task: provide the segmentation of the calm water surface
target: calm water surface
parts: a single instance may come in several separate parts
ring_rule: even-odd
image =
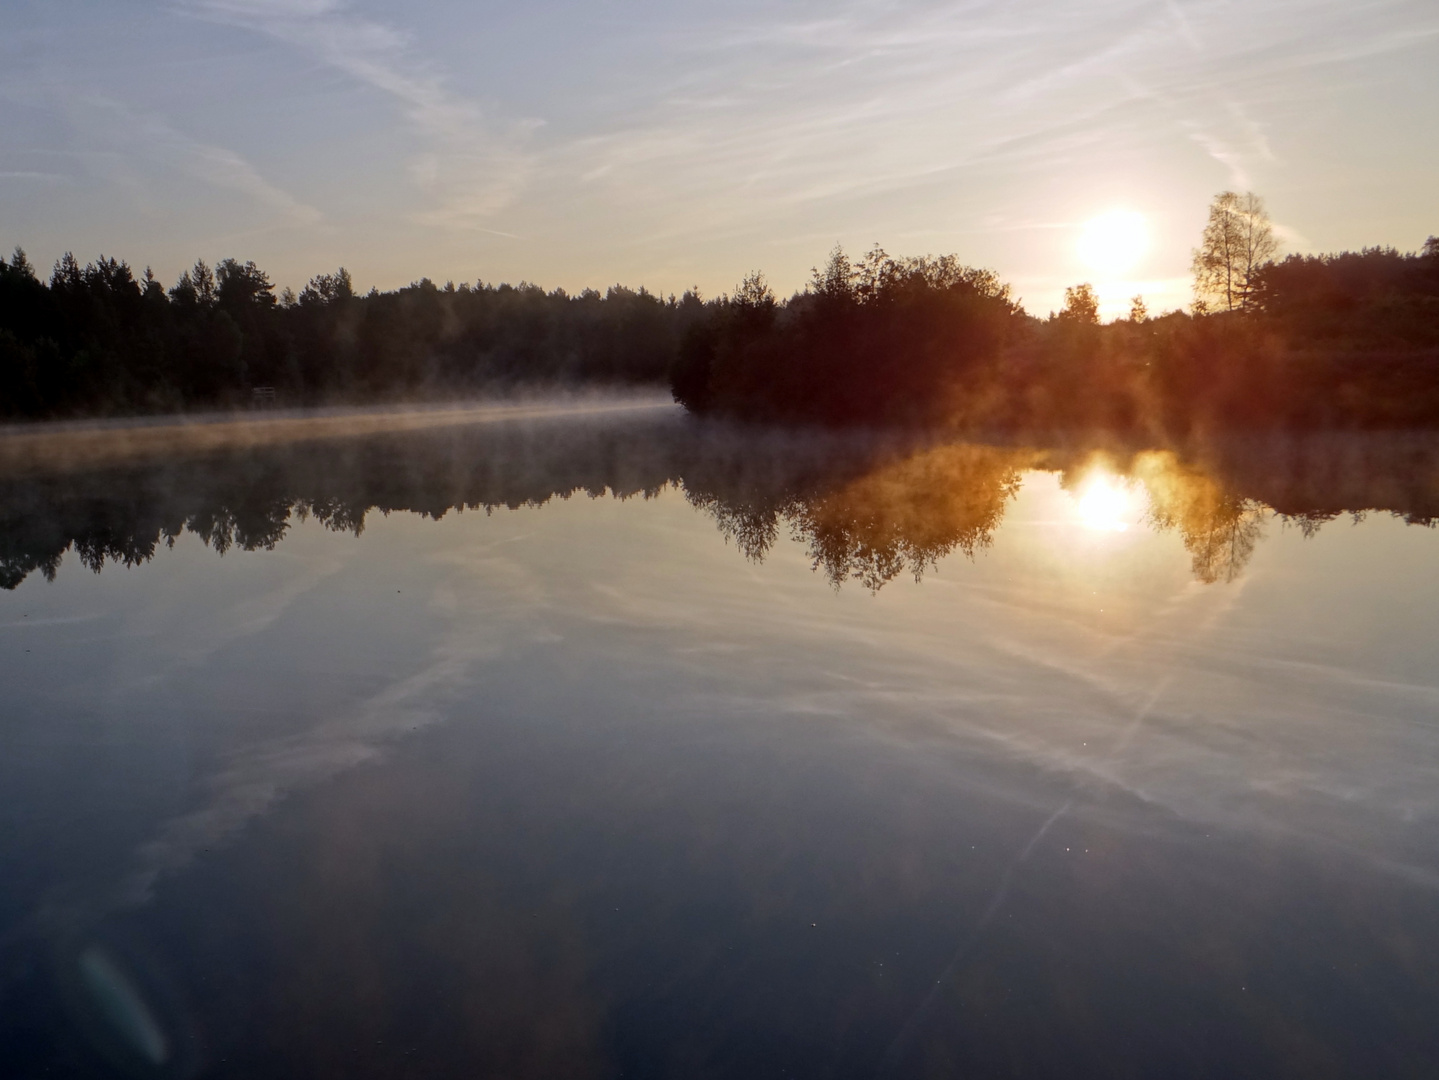
[[[213,436],[202,448],[72,433],[40,453],[11,451],[0,477],[0,1056],[8,1076],[455,1077],[1432,1076],[1439,1072],[1439,582],[1439,441],[1402,435],[1237,443],[1166,451],[1077,440],[964,444],[705,427],[652,407],[545,417],[442,417],[418,432],[280,430]]]

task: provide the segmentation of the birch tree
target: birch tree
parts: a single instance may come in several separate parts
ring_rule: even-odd
[[[1230,311],[1254,307],[1257,272],[1276,255],[1279,246],[1263,200],[1250,191],[1242,195],[1226,190],[1214,198],[1200,244],[1193,254],[1194,291],[1201,311],[1211,306]]]

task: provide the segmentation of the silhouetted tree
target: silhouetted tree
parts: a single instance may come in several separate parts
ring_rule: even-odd
[[[226,258],[219,263],[214,274],[216,300],[222,306],[233,311],[242,311],[251,307],[268,308],[277,303],[273,293],[274,287],[267,275],[258,269],[252,260],[242,264],[232,258]]]
[[[842,302],[854,299],[855,291],[856,272],[849,258],[840,245],[835,246],[823,267],[812,268],[811,293],[828,300]]]
[[[966,381],[986,378],[1016,330],[1020,315],[1006,288],[992,272],[963,266],[955,257],[893,258],[877,247],[856,264],[837,246],[823,266],[815,268],[808,288],[783,304],[774,301],[761,277],[753,275],[731,296],[712,306],[683,341],[672,384],[677,399],[696,412],[718,411],[749,418],[829,424],[934,422],[949,419],[965,408]]]
[[[1382,350],[1439,344],[1439,256],[1401,253],[1392,248],[1371,248],[1334,255],[1291,256],[1262,268],[1255,281],[1254,304],[1289,340],[1308,345],[1318,343],[1350,349]]]
[[[762,272],[754,271],[745,277],[736,289],[733,300],[737,305],[759,309],[764,308],[771,309],[775,307],[776,299]]]

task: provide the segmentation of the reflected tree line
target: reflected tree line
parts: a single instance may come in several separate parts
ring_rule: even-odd
[[[872,591],[905,574],[918,579],[955,551],[972,558],[990,545],[1027,472],[1047,469],[1074,490],[1099,461],[1144,489],[1150,526],[1179,534],[1200,582],[1232,581],[1241,574],[1270,522],[1312,535],[1336,517],[1384,511],[1425,527],[1439,521],[1439,440],[1412,434],[1360,434],[1322,439],[1268,436],[1162,450],[1085,443],[1045,447],[1011,443],[961,443],[909,435],[740,427],[665,414],[647,419],[513,422],[225,451],[87,468],[14,467],[0,474],[0,586],[11,590],[35,572],[53,580],[67,551],[96,573],[109,562],[135,567],[189,533],[215,551],[273,549],[297,522],[313,518],[332,530],[360,535],[372,513],[411,512],[437,520],[448,513],[536,507],[571,497],[650,498],[672,487],[706,515],[746,559],[762,560],[786,537],[803,544],[815,568],[836,588],[850,581]]]

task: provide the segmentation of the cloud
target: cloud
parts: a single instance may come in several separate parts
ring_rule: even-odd
[[[249,196],[256,201],[270,206],[296,222],[307,224],[317,222],[322,216],[318,210],[301,202],[267,181],[246,161],[236,153],[222,147],[192,142],[187,148],[187,169],[192,175],[205,180],[217,187],[227,188]]]
[[[418,135],[430,145],[409,164],[412,181],[428,196],[430,205],[415,217],[433,225],[478,227],[517,198],[530,172],[530,159],[522,148],[527,134],[538,124],[534,120],[502,125],[490,120],[478,104],[450,90],[443,78],[414,57],[410,37],[392,27],[352,13],[341,0],[192,0],[185,9],[201,17],[258,32],[310,53],[324,63],[393,98]]]
[[[604,129],[551,153],[549,164],[601,198],[646,207],[649,237],[755,227],[759,220],[803,210],[820,215],[863,204],[870,215],[897,213],[896,197],[924,185],[946,201],[977,188],[965,171],[1016,162],[1043,169],[1077,148],[1087,150],[1114,134],[1098,132],[1101,120],[1136,96],[1117,77],[1175,34],[1162,12],[1136,21],[1117,7],[1096,18],[1068,16],[1062,28],[1007,9],[964,5],[850,5],[819,19],[751,15],[671,33],[646,46],[644,51],[677,58],[639,100],[614,111]],[[680,206],[666,193],[687,192]]]
[[[0,179],[36,180],[68,182],[70,178],[60,173],[26,170],[13,170],[9,171],[0,171]]]
[[[1274,232],[1282,244],[1293,249],[1305,250],[1312,247],[1312,243],[1307,236],[1292,226],[1277,221],[1273,223]]]
[[[1224,166],[1228,173],[1230,186],[1238,190],[1244,190],[1252,187],[1250,174],[1246,167],[1245,156],[1239,149],[1208,131],[1198,130],[1190,132],[1190,138],[1214,160]]]
[[[1191,23],[1177,0],[1165,0],[1166,10],[1185,41],[1196,52],[1202,51],[1203,45],[1194,31]]]
[[[74,127],[86,133],[89,148],[79,155],[93,171],[131,189],[139,203],[158,215],[163,210],[145,176],[157,163],[214,187],[240,193],[259,205],[278,213],[289,224],[314,224],[323,218],[320,212],[266,179],[251,163],[231,149],[192,139],[155,114],[138,112],[111,98],[73,95],[64,102]]]
[[[1080,160],[1102,170],[1122,145],[1150,159],[1196,146],[1222,166],[1232,182],[1247,186],[1257,170],[1278,163],[1266,135],[1274,100],[1309,91],[1294,85],[1297,67],[1311,71],[1306,87],[1328,66],[1405,47],[1406,32],[1420,22],[1411,6],[1390,2],[1363,6],[1309,2],[1246,13],[1239,33],[1234,10],[1217,4],[1112,0],[1079,8],[1051,7],[1038,19],[1032,5],[848,3],[822,14],[744,10],[690,21],[643,44],[644,53],[669,58],[636,99],[583,140],[555,150],[553,164],[587,188],[666,214],[665,190],[687,192],[673,229],[728,229],[804,204],[838,206],[863,197],[871,215],[897,212],[886,197],[1002,157],[1035,167],[1073,169]],[[1325,40],[1346,42],[1341,48],[1319,48]]]
[[[303,733],[266,740],[239,750],[206,784],[201,806],[167,821],[137,850],[133,867],[119,885],[111,901],[124,906],[148,902],[158,879],[190,865],[202,853],[225,842],[289,795],[311,788],[355,767],[382,759],[389,744],[404,736],[443,721],[445,715],[434,698],[445,699],[463,684],[473,658],[453,649],[441,648],[427,668],[396,682],[358,707],[352,715],[326,721]]]

